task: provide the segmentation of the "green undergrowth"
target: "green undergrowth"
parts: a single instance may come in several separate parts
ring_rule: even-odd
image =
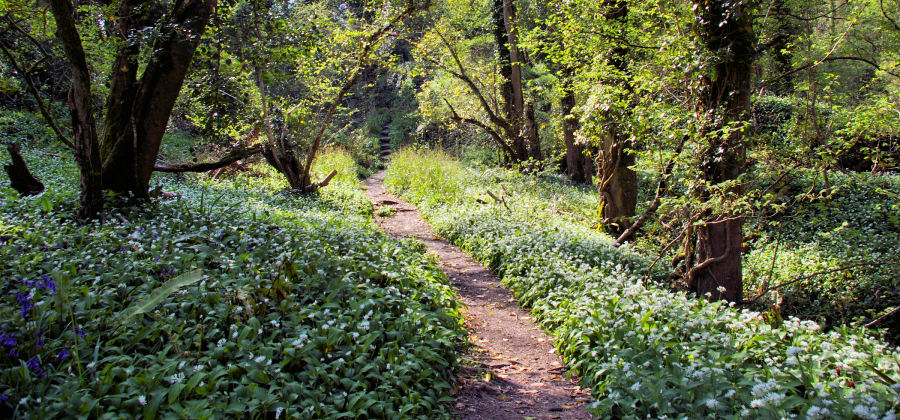
[[[507,206],[494,202],[482,203],[481,190],[500,187],[437,152],[407,150],[396,154],[385,178],[390,189],[416,202],[439,234],[454,242],[502,277],[524,307],[529,307],[543,328],[556,337],[557,352],[594,393],[593,413],[600,417],[627,418],[707,417],[720,418],[894,418],[900,390],[900,356],[893,348],[856,330],[825,332],[813,321],[771,319],[760,313],[694,298],[672,291],[644,276],[650,261],[629,248],[614,248],[612,238],[569,220],[526,194],[508,190]]]
[[[223,418],[447,418],[452,371],[463,332],[456,300],[447,280],[417,243],[393,241],[371,225],[372,207],[359,191],[354,170],[346,156],[325,154],[316,166],[317,178],[335,168],[340,175],[314,198],[282,194],[283,183],[261,166],[233,178],[214,180],[205,175],[158,176],[155,180],[166,194],[142,206],[107,210],[101,220],[81,227],[71,221],[77,201],[75,170],[70,159],[30,150],[24,156],[48,189],[37,197],[19,198],[4,181],[0,182],[0,329],[0,418]]]
[[[786,285],[765,295],[764,303],[778,302],[785,312],[803,317],[820,319],[832,324],[844,324],[861,319],[865,322],[900,305],[900,188],[900,175],[887,175],[829,173],[827,182],[820,172],[795,170],[796,175],[774,187],[773,201],[782,205],[779,213],[757,224],[750,222],[750,230],[760,232],[745,259],[745,294],[754,297],[763,286]],[[894,341],[898,333],[893,332]]]

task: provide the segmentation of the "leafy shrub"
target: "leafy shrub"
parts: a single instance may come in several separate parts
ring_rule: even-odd
[[[419,207],[439,232],[500,274],[524,306],[531,307],[536,318],[556,339],[557,351],[594,393],[593,413],[606,417],[651,417],[690,416],[773,418],[796,416],[811,418],[894,418],[900,387],[900,357],[895,349],[854,330],[823,333],[815,322],[790,319],[780,323],[758,312],[737,309],[670,291],[643,279],[649,261],[628,249],[614,247],[610,237],[546,213],[537,214],[522,204],[509,211],[499,205],[479,205],[472,199],[434,204],[444,192],[413,187],[407,196],[427,205]],[[427,174],[451,163],[437,161],[441,156],[433,154],[398,161],[388,170],[387,184],[405,195],[406,178],[417,178],[416,170]],[[462,170],[454,177],[444,179],[444,185],[470,183],[473,175]]]
[[[457,304],[446,279],[417,245],[397,242],[375,230],[351,199],[329,203],[331,194],[347,185],[344,177],[321,193],[323,200],[286,196],[266,188],[280,181],[260,178],[249,188],[245,179],[211,181],[204,177],[161,177],[163,189],[181,196],[132,209],[110,210],[101,222],[79,226],[67,220],[77,202],[73,164],[45,156],[28,156],[49,187],[42,196],[21,199],[0,183],[0,272],[4,281],[0,302],[0,412],[4,418],[102,417],[107,418],[162,417],[349,418],[448,417],[445,402],[451,386],[448,380],[462,332]],[[133,314],[150,296],[155,297],[147,314]],[[168,293],[159,293],[163,286],[181,285]]]

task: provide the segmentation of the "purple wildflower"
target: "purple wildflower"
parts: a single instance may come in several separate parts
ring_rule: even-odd
[[[66,359],[69,357],[69,353],[67,349],[63,348],[58,354],[56,357],[57,362],[58,361],[61,361]]]
[[[37,333],[36,342],[36,347],[40,349],[43,349],[44,347],[44,341],[42,337],[42,333],[40,331]]]
[[[20,292],[13,292],[17,297],[17,302],[22,305],[21,310],[21,315],[23,319],[28,317],[29,312],[35,305],[31,299],[31,295],[26,295]]]
[[[49,294],[55,295],[57,292],[57,286],[49,277],[44,280],[43,287],[51,293]]]
[[[78,327],[75,327],[75,331],[77,336],[84,339],[85,335],[82,329]]]
[[[10,347],[14,347],[18,344],[17,343],[15,336],[12,334],[0,334],[0,343],[4,346]]]
[[[17,349],[13,348],[8,352],[8,356],[12,358],[18,357],[19,353],[18,353]]]
[[[5,395],[0,396],[0,404],[5,404],[9,398],[8,395],[3,394]]]
[[[155,262],[159,262],[159,257],[157,257],[159,256],[155,257]]]
[[[247,247],[247,251],[249,252],[253,250],[255,248],[251,245],[248,245]]]
[[[143,232],[144,230],[145,229],[141,226],[138,227],[138,232]]]
[[[40,365],[40,362],[37,357],[33,357],[27,361],[27,367],[36,373],[41,374],[43,370],[42,369]]]
[[[57,244],[56,247],[56,249],[63,249],[63,248],[61,244]]]
[[[152,239],[153,237],[154,239],[158,238],[158,234],[157,233],[153,233],[152,235]]]
[[[121,246],[119,250],[119,252],[125,252],[126,250],[124,246]]]

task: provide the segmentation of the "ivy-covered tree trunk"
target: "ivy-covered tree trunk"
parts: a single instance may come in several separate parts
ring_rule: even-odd
[[[608,117],[601,140],[600,148],[601,152],[599,192],[602,200],[602,216],[607,222],[608,230],[617,236],[626,230],[630,224],[629,219],[635,215],[637,200],[637,176],[632,168],[635,163],[632,143],[623,131],[620,122],[614,119],[625,120],[631,114],[627,107],[621,110],[620,115]],[[612,55],[608,61],[612,68],[616,70],[616,78],[620,80],[627,94],[631,94],[631,84],[628,74],[627,49],[619,46],[612,49]],[[606,0],[606,18],[615,25],[624,25],[628,15],[628,5],[626,1],[614,0]]]
[[[76,28],[74,6],[70,0],[53,0],[49,3],[57,25],[56,34],[70,63],[72,74],[72,79],[68,101],[73,133],[73,143],[75,147],[75,159],[80,172],[80,184],[81,194],[77,216],[78,220],[86,220],[98,217],[103,207],[103,197],[101,187],[100,149],[98,144],[91,90],[91,79],[81,39]]]
[[[139,80],[137,76],[138,56],[141,48],[136,31],[142,29],[140,11],[144,1],[126,0],[119,6],[118,31],[123,45],[118,52],[114,65],[101,146],[102,158],[102,181],[104,189],[132,195],[137,198],[148,198],[149,183],[169,118],[196,49],[216,4],[216,0],[178,0],[171,8],[162,27],[158,29],[161,34],[152,47],[151,56]]]
[[[703,80],[700,103],[708,119],[702,134],[706,142],[701,171],[704,181],[711,186],[736,180],[743,170],[745,159],[745,146],[743,135],[749,114],[751,89],[750,82],[751,72],[755,57],[755,37],[752,26],[752,18],[742,3],[723,0],[695,0],[695,30],[700,42],[711,56],[710,65]],[[742,218],[727,209],[719,209],[707,215],[707,222],[698,229],[698,239],[696,248],[697,264],[688,272],[688,280],[699,296],[709,293],[712,300],[724,299],[739,302],[742,298],[742,273],[741,268]],[[728,188],[726,194],[740,196],[741,187],[735,185]],[[706,191],[702,194],[708,199],[710,193]]]

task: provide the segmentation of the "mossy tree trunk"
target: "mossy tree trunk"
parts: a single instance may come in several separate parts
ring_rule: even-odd
[[[701,91],[700,104],[707,117],[707,123],[700,134],[705,141],[701,166],[701,176],[708,186],[712,186],[736,180],[743,171],[746,149],[743,136],[749,116],[751,88],[750,81],[752,67],[756,54],[752,18],[742,3],[723,0],[695,0],[695,30],[700,41],[711,57]],[[707,213],[706,222],[699,227],[696,249],[697,263],[688,273],[688,282],[700,297],[709,293],[712,300],[724,299],[739,302],[742,298],[742,273],[741,268],[742,218],[727,209],[716,209]],[[736,184],[725,189],[724,193],[734,197],[742,193],[740,186]],[[709,190],[701,192],[701,198],[709,198]]]

